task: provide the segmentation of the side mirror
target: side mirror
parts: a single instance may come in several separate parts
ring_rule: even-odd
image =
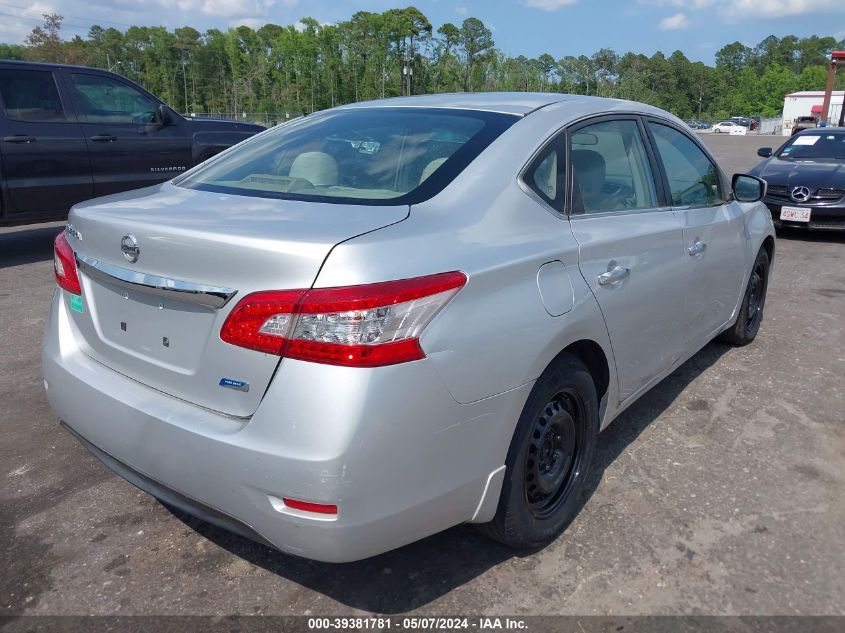
[[[740,202],[755,202],[763,199],[766,194],[767,188],[767,184],[765,180],[750,175],[742,174],[734,174],[732,181],[732,187],[735,199]]]
[[[773,152],[772,148],[770,147],[762,147],[764,148],[759,148],[757,151],[757,155],[764,158],[768,158],[772,156]]]
[[[172,116],[168,107],[163,104],[159,104],[156,109],[156,119],[158,123],[162,126],[169,125],[172,121]]]

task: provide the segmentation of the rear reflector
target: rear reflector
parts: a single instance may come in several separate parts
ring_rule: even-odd
[[[234,308],[221,329],[221,339],[228,343],[290,358],[336,365],[363,367],[375,367],[423,359],[425,355],[419,343],[421,333],[434,317],[455,295],[468,280],[463,272],[449,272],[410,279],[347,287],[318,289],[256,292],[245,297]]]
[[[63,232],[58,235],[54,242],[54,270],[56,281],[59,287],[73,294],[78,295],[82,294],[74,253]]]
[[[323,514],[337,514],[337,505],[321,504],[298,500],[287,498],[282,499],[286,507],[299,510]]]

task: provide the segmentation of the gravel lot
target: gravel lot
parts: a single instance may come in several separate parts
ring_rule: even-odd
[[[0,430],[0,615],[45,614],[319,614],[418,612],[448,614],[812,614],[845,615],[845,327],[845,235],[785,233],[778,242],[765,319],[757,342],[743,350],[712,343],[638,402],[601,435],[590,500],[568,531],[552,545],[531,555],[517,556],[462,526],[402,549],[360,563],[336,566],[294,559],[169,510],[106,470],[56,423],[44,398],[39,359],[40,340],[53,287],[51,243],[61,224],[0,230]],[[753,166],[756,146],[778,144],[778,137],[705,136],[728,172]]]

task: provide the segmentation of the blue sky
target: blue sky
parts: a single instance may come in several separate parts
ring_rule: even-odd
[[[436,28],[448,20],[457,24],[467,16],[480,17],[493,31],[497,46],[509,54],[535,56],[547,52],[558,58],[568,55],[590,54],[605,46],[620,52],[633,51],[649,55],[660,49],[667,55],[680,48],[690,59],[712,63],[716,51],[724,44],[739,40],[752,46],[768,35],[832,35],[841,40],[845,35],[845,0],[431,0],[401,1],[381,0],[0,0],[0,42],[20,42],[39,21],[41,12],[57,12],[65,16],[64,35],[85,34],[92,23],[124,29],[130,25],[164,25],[171,28],[189,24],[202,30],[213,27],[225,28],[239,24],[259,26],[267,22],[290,24],[307,15],[325,23],[345,20],[358,10],[378,11],[414,4],[428,16]]]

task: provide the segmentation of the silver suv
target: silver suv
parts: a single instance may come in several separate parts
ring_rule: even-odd
[[[55,245],[56,289],[44,343],[43,364],[48,397],[57,416],[107,467],[166,502],[289,553],[327,561],[349,561],[381,553],[466,521],[513,547],[536,547],[556,537],[576,514],[598,433],[643,393],[717,336],[737,345],[753,341],[760,325],[775,242],[771,216],[761,202],[766,183],[743,175],[729,181],[683,122],[660,110],[631,102],[552,94],[471,94],[388,100],[333,109],[257,135],[168,183],[76,205]]]

